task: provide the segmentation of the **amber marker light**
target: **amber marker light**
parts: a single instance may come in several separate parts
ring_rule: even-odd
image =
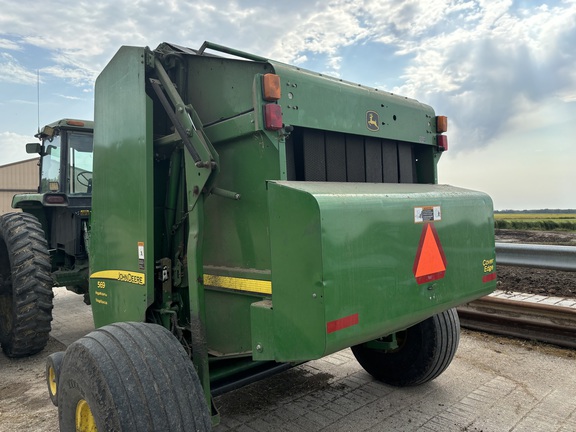
[[[67,119],[66,124],[72,126],[84,127],[84,122],[76,120],[68,120]]]
[[[447,117],[445,116],[437,116],[436,119],[436,125],[437,133],[443,133],[447,131],[448,123]]]
[[[279,100],[281,96],[280,79],[279,75],[269,73],[264,75],[263,76],[263,99],[267,101],[275,101]]]

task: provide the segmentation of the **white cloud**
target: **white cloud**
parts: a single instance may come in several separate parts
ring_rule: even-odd
[[[12,106],[16,104],[33,105],[37,106],[37,101],[33,100],[14,99],[11,100],[7,102]]]
[[[18,44],[10,39],[0,38],[0,49],[6,49],[15,51],[19,51],[23,48]]]
[[[43,74],[89,89],[98,73],[121,45],[155,46],[163,40],[195,48],[205,39],[304,67],[309,63],[323,61],[322,72],[338,76],[346,62],[343,49],[366,43],[379,44],[401,56],[407,66],[400,76],[404,83],[390,90],[429,103],[452,118],[452,131],[462,131],[462,135],[455,137],[463,148],[486,143],[500,134],[513,115],[555,98],[571,101],[576,93],[576,54],[572,45],[576,37],[576,2],[559,2],[554,6],[525,4],[523,9],[510,0],[408,0],[400,2],[389,0],[366,0],[360,3],[352,0],[270,2],[217,0],[190,2],[139,0],[120,0],[113,2],[66,1],[40,2],[35,8],[8,6],[7,0],[0,0],[0,26],[5,35],[18,35],[17,43],[5,37],[0,42],[15,47],[27,44],[52,53],[42,69]],[[14,57],[2,58],[2,64],[8,65],[0,73],[0,80],[35,83],[35,75],[18,64]],[[54,8],[59,10],[59,27],[57,32],[40,32],[29,24],[38,16],[50,16]],[[383,66],[383,74],[398,73]]]
[[[36,66],[41,70],[42,112],[51,115],[42,122],[65,116],[91,117],[94,79],[122,44],[155,47],[164,41],[196,49],[206,40],[368,85],[393,92],[418,99],[450,117],[449,137],[450,151],[441,158],[440,177],[450,176],[453,183],[490,192],[496,197],[499,207],[530,206],[537,196],[559,203],[540,201],[549,207],[575,207],[569,204],[571,180],[562,180],[576,156],[571,148],[576,110],[576,0],[536,2],[505,0],[293,0],[275,3],[258,0],[200,0],[189,3],[175,0],[117,0],[113,2],[94,2],[90,0],[37,2],[32,9],[26,3],[0,0],[0,104],[11,130],[26,131],[32,122],[36,125],[36,110],[14,101],[35,100]],[[10,132],[0,132],[0,164],[26,158],[23,144],[34,138]],[[57,25],[31,26],[41,17],[51,17],[58,9]],[[5,83],[26,84],[29,95]],[[530,175],[535,166],[542,167],[537,176]],[[511,174],[519,180],[507,187]]]
[[[414,59],[404,75],[405,84],[393,91],[425,100],[452,117],[456,123],[456,139],[462,148],[484,145],[497,138],[509,125],[509,120],[520,113],[529,113],[536,105],[550,103],[559,98],[569,100],[576,90],[576,54],[571,46],[576,37],[576,3],[555,7],[544,7],[533,9],[529,15],[512,9],[510,1],[483,1],[476,3],[479,15],[462,27],[453,31],[397,43],[404,54],[414,55]]]
[[[163,41],[194,47],[199,46],[205,39],[287,62],[306,59],[306,52],[326,55],[328,59],[327,70],[333,74],[338,72],[338,49],[364,39],[369,31],[360,23],[356,13],[357,3],[347,0],[337,0],[327,4],[301,1],[263,4],[259,1],[231,2],[216,0],[201,2],[177,2],[137,1],[95,2],[81,1],[70,3],[62,0],[37,4],[34,9],[2,6],[7,0],[0,0],[0,7],[3,11],[0,21],[2,31],[11,34],[18,34],[24,44],[42,48],[51,52],[53,64],[42,68],[45,73],[70,80],[76,84],[89,84],[121,45],[149,46],[153,48]],[[27,24],[39,16],[50,16],[54,9],[59,9],[59,32],[40,32]]]
[[[32,158],[34,155],[27,154],[25,150],[25,144],[29,142],[34,142],[35,138],[32,136],[28,136],[10,132],[0,132],[0,165],[3,165],[15,162]]]
[[[92,86],[97,74],[95,71],[90,71],[80,67],[66,67],[62,65],[53,65],[41,69],[41,74],[45,74],[64,79],[74,84],[80,86],[85,85]]]
[[[54,95],[64,99],[77,101],[79,100],[83,100],[82,98],[74,96],[60,94],[56,94]]]
[[[573,138],[576,134],[576,125],[574,118],[576,103],[567,104],[559,100],[531,107],[531,111],[514,113],[508,121],[506,129],[483,148],[474,148],[466,152],[454,152],[450,150],[442,156],[439,166],[439,181],[485,191],[493,198],[496,209],[575,208],[576,198],[572,192],[573,184],[573,162],[576,158],[576,149],[573,145]]]
[[[4,82],[20,84],[36,84],[37,80],[37,75],[27,70],[10,54],[0,52],[0,82]]]

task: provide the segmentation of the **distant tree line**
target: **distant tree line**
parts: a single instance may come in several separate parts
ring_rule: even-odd
[[[536,210],[495,210],[494,213],[497,214],[576,214],[576,209],[540,209]]]
[[[557,220],[553,219],[543,220],[522,219],[518,220],[496,219],[494,225],[496,229],[505,229],[528,230],[543,230],[548,231],[555,230],[576,231],[576,220]]]

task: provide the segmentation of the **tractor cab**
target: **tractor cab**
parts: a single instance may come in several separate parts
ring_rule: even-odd
[[[39,193],[60,193],[78,196],[91,194],[92,188],[93,126],[92,122],[73,120],[63,120],[46,126],[35,136],[40,139],[41,144],[35,143],[27,144],[27,153],[39,153],[41,157],[40,164],[40,178]]]
[[[41,224],[46,236],[51,257],[54,285],[61,285],[79,293],[85,293],[87,289],[85,270],[87,266],[87,230],[91,207],[93,143],[93,121],[63,119],[45,126],[35,135],[41,142],[26,144],[27,153],[36,153],[40,155],[39,168],[39,184],[37,193],[14,195],[12,208],[19,208],[37,218]]]

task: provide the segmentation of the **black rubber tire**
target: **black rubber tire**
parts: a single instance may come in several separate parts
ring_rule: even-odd
[[[56,406],[58,406],[57,396],[59,383],[58,382],[60,374],[62,362],[64,356],[64,352],[56,352],[51,354],[47,357],[46,364],[46,374],[45,374],[49,395],[52,402]]]
[[[98,431],[211,431],[211,420],[202,388],[192,362],[179,342],[168,330],[156,324],[136,323],[115,323],[96,330],[70,345],[65,354],[59,378],[58,401],[60,432],[72,432],[76,430],[75,420],[77,407],[81,401],[87,402]]]
[[[47,243],[43,229],[37,218],[30,214],[22,212],[20,213],[10,213],[0,216],[0,343],[5,354],[10,357],[24,357],[40,352],[46,346],[51,328],[53,301],[53,297],[50,260]]]
[[[460,323],[455,307],[431,317],[417,324],[398,334],[399,348],[393,351],[385,351],[369,348],[364,344],[352,347],[352,352],[362,367],[376,379],[390,385],[402,387],[419,385],[434,379],[444,372],[451,362],[457,350],[460,336]]]

